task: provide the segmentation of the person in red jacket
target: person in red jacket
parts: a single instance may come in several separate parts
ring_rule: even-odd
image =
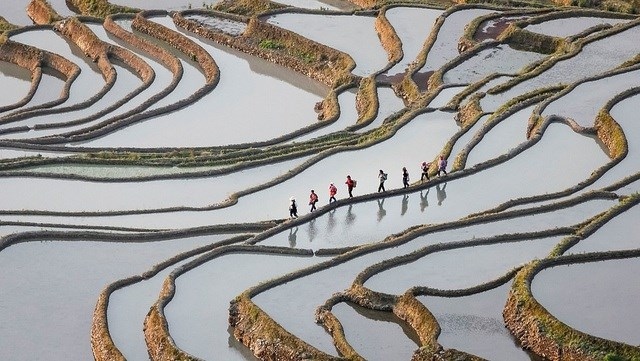
[[[318,197],[312,188],[310,195],[309,204],[311,207],[310,212],[313,212],[315,209],[316,211],[316,204],[318,201]]]
[[[351,179],[350,175],[348,175],[345,184],[346,184],[348,189],[349,197],[353,197],[352,193],[353,189],[355,186],[355,181]]]
[[[329,190],[329,194],[330,198],[329,199],[329,203],[337,201],[336,200],[335,196],[337,193],[337,187],[332,183],[330,183]]]

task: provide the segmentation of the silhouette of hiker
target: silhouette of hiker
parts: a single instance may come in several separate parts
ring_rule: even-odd
[[[440,188],[440,184],[436,185],[436,190],[437,194],[438,204],[440,206],[447,196],[446,191],[445,191],[447,183],[444,183],[442,188]]]
[[[409,174],[407,169],[405,168],[407,167],[403,167],[402,170],[402,176],[403,188],[405,188],[409,187]]]
[[[291,219],[298,218],[297,211],[297,205],[294,197],[292,197],[290,198],[289,209],[290,217]]]
[[[385,199],[384,198],[382,199],[378,199],[377,201],[378,205],[377,220],[379,223],[386,214],[386,210],[383,207]]]
[[[297,235],[298,227],[295,227],[295,231],[294,228],[291,228],[290,231],[288,238],[291,249],[296,247],[297,239]]]
[[[402,199],[401,208],[401,216],[404,216],[408,209],[408,202],[409,196],[405,194]]]
[[[425,208],[428,207],[428,199],[427,199],[429,192],[430,188],[428,188],[424,194],[423,196],[423,191],[420,192],[420,206],[421,212],[424,212]]]
[[[380,169],[378,174],[379,182],[378,192],[384,192],[385,190],[384,183],[387,179],[388,175],[381,169]]]

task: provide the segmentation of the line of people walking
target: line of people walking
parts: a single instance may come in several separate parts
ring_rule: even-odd
[[[447,168],[447,160],[441,155],[437,162],[437,175],[439,178],[442,174],[447,175],[446,166]],[[357,185],[357,181],[348,174],[345,183],[347,187],[349,198],[353,198],[353,191]],[[430,180],[429,173],[429,168],[431,167],[431,163],[423,162],[421,165],[421,182],[428,181]],[[388,177],[389,176],[381,168],[378,175],[379,183],[378,192],[385,192],[386,190],[384,184]],[[319,200],[317,193],[312,188],[309,198],[310,212],[317,210],[316,205]],[[290,199],[289,208],[290,218],[298,218],[296,199],[292,196]],[[328,189],[329,195],[329,204],[336,201],[337,187],[331,182]],[[410,183],[409,173],[406,167],[402,167],[402,176],[403,188],[406,188],[410,186],[409,181]]]

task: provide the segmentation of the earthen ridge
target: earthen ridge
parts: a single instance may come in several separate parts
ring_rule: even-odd
[[[186,19],[180,12],[173,17],[176,25],[196,34],[221,44],[235,49],[279,64],[332,87],[335,87],[352,82],[350,71],[356,66],[350,56],[336,50],[302,37],[297,34],[263,22],[256,18],[245,20],[247,27],[243,34],[239,36],[233,36],[205,27],[194,21]],[[272,41],[284,47],[282,51],[268,49],[260,47],[261,41]],[[311,54],[316,58],[308,62],[299,57],[290,55],[285,51],[293,51]],[[212,16],[212,12],[202,12],[190,11],[185,14],[199,14]],[[219,16],[216,12],[213,16]]]

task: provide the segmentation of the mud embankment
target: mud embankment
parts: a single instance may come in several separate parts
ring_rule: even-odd
[[[198,14],[208,16],[212,16],[211,12],[188,11],[174,15],[174,21],[179,27],[215,42],[267,60],[286,67],[334,88],[353,82],[353,76],[349,73],[355,66],[355,62],[346,54],[321,44],[302,37],[295,33],[266,23],[256,18],[234,17],[230,20],[246,22],[247,26],[243,34],[239,36],[233,36],[216,30],[184,17],[188,14]],[[217,13],[213,15],[229,19],[229,14]]]

